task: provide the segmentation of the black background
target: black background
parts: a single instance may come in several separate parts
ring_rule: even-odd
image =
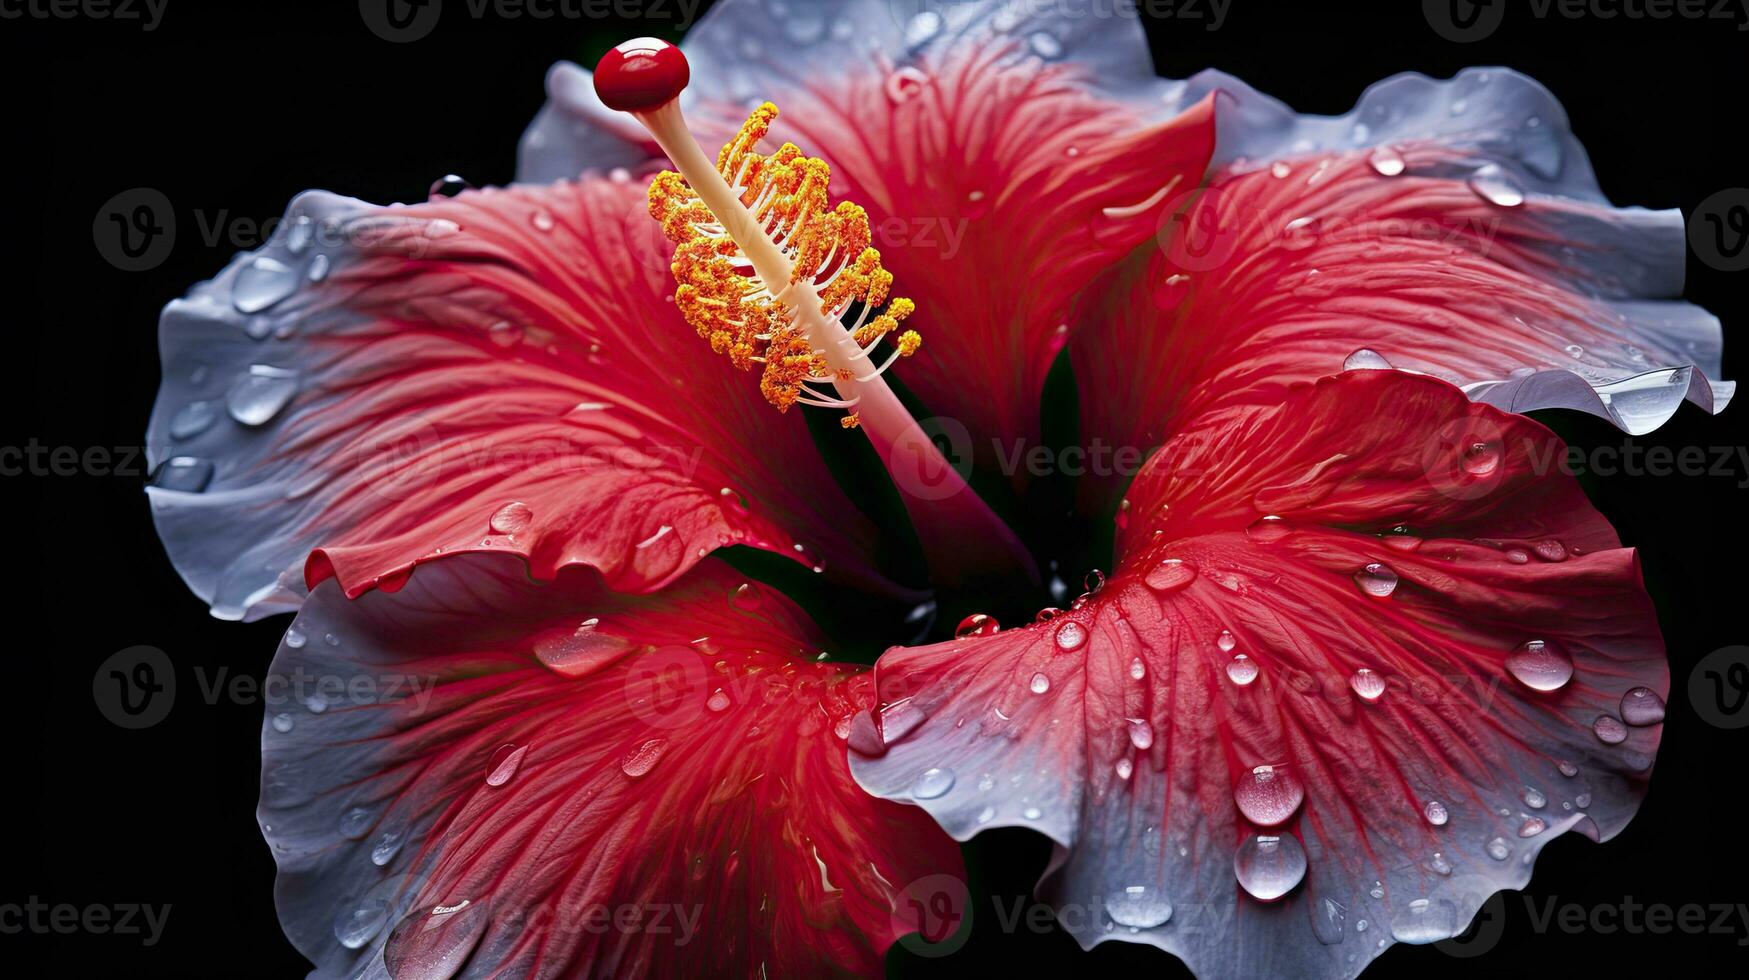
[[[481,185],[511,179],[517,138],[542,101],[542,74],[558,58],[591,64],[607,46],[633,34],[676,34],[674,22],[468,18],[457,0],[430,38],[396,46],[369,33],[354,2],[170,3],[160,27],[86,19],[0,19],[5,184],[0,185],[4,342],[4,445],[139,446],[158,382],[155,324],[160,306],[221,267],[238,244],[203,241],[196,217],[276,218],[292,195],[314,185],[374,201],[419,200],[434,177],[454,171]],[[260,707],[200,698],[195,671],[263,674],[284,623],[216,623],[174,575],[153,533],[139,475],[0,478],[9,574],[0,590],[0,643],[7,649],[0,713],[8,755],[0,787],[11,830],[0,842],[0,902],[171,904],[168,926],[156,947],[119,935],[0,935],[0,963],[59,975],[298,976],[306,965],[280,934],[270,900],[273,865],[255,827]],[[1148,22],[1160,72],[1175,77],[1218,66],[1308,112],[1344,112],[1368,83],[1405,69],[1444,77],[1469,64],[1504,64],[1538,77],[1563,100],[1612,201],[1688,211],[1714,191],[1749,184],[1743,145],[1749,40],[1736,21],[1533,18],[1517,4],[1495,35],[1472,45],[1442,40],[1413,1],[1355,11],[1234,0],[1219,31],[1182,18]],[[1747,731],[1727,732],[1701,721],[1683,695],[1692,665],[1712,649],[1744,641],[1741,510],[1749,469],[1739,462],[1728,476],[1587,478],[1585,487],[1628,544],[1639,546],[1670,649],[1673,706],[1650,795],[1634,824],[1603,847],[1568,834],[1544,851],[1529,898],[1584,905],[1749,903],[1749,847],[1741,820]],[[1430,948],[1393,947],[1367,976],[1583,975],[1749,965],[1749,927],[1734,915],[1728,935],[1536,934],[1522,897],[1509,892],[1499,945],[1479,960],[1456,959]],[[911,976],[1079,969],[1178,977],[1183,967],[1158,951],[1109,943],[1084,954],[1061,932],[1001,934],[989,901],[1023,896],[1047,857],[1041,839],[1010,831],[970,846],[979,926],[959,954],[929,961],[895,949],[889,970]],[[168,720],[145,731],[122,731],[96,712],[90,688],[97,663],[137,643],[168,650],[178,667],[179,701]],[[174,204],[180,231],[170,258],[149,272],[118,272],[93,248],[92,217],[110,196],[133,187],[159,188]],[[1691,256],[1688,296],[1726,323],[1726,377],[1742,376],[1749,273],[1715,272]],[[1742,446],[1741,405],[1715,419],[1689,408],[1642,446]],[[1544,417],[1578,446],[1622,445],[1622,436],[1589,418]]]

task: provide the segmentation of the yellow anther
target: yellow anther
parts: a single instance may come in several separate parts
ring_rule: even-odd
[[[843,429],[849,430],[858,428],[860,425],[860,418],[857,413],[853,412],[848,414],[840,419],[840,424]]]
[[[893,279],[872,247],[868,213],[852,202],[829,203],[830,167],[787,142],[769,156],[756,151],[777,116],[776,106],[766,102],[755,109],[717,158],[715,167],[747,214],[726,216],[713,213],[680,173],[665,171],[656,176],[649,188],[649,212],[675,247],[672,268],[677,284],[675,303],[684,318],[717,353],[727,354],[738,369],[764,364],[760,385],[763,396],[783,412],[801,398],[815,404],[854,404],[803,386],[808,382],[868,380],[885,368],[857,367],[867,350],[831,361],[779,295],[789,296],[795,283],[807,286],[797,295],[819,296],[819,313],[832,320],[858,313],[849,336],[866,349],[894,330],[916,309],[909,299],[896,299],[882,312]],[[745,234],[750,217],[754,235],[764,234],[788,262],[788,284],[770,282],[771,262],[761,267],[766,279],[756,274],[729,230],[735,227]],[[913,330],[897,338],[901,356],[914,352],[921,340]]]
[[[901,356],[908,357],[912,355],[920,348],[922,341],[920,334],[913,330],[902,333],[897,341],[897,346]]]

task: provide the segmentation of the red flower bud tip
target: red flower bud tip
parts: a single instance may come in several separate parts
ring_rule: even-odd
[[[596,93],[603,103],[614,110],[630,112],[643,112],[657,109],[676,98],[690,81],[690,70],[687,60],[677,46],[657,38],[643,37],[626,41],[607,52],[597,65],[593,77]]]

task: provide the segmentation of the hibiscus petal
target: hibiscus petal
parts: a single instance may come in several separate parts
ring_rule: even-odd
[[[1184,210],[1160,228],[1159,246],[1136,254],[1080,312],[1070,349],[1081,388],[1085,431],[1126,444],[1156,445],[1174,423],[1255,384],[1309,380],[1340,368],[1348,358],[1433,374],[1466,388],[1473,398],[1515,411],[1563,406],[1596,414],[1637,435],[1666,422],[1685,398],[1714,413],[1728,402],[1735,384],[1718,381],[1721,332],[1716,318],[1675,298],[1682,290],[1685,242],[1681,214],[1609,207],[1556,100],[1534,82],[1509,71],[1485,68],[1442,82],[1406,74],[1377,85],[1345,117],[1300,117],[1228,77],[1212,74],[1161,86],[1169,100],[1200,100],[1218,89],[1221,141],[1209,186],[1177,201]]]
[[[776,21],[764,6],[730,1],[715,8],[686,39],[697,91],[688,112],[707,147],[731,133],[747,100],[771,99],[783,110],[772,133],[828,160],[838,192],[868,209],[876,245],[901,294],[919,297],[921,322],[945,325],[928,334],[928,349],[898,369],[904,382],[937,414],[954,418],[974,435],[1036,436],[1042,382],[1062,346],[1068,302],[1104,268],[1153,234],[1172,192],[1196,185],[1213,150],[1214,120],[1208,101],[1176,116],[1159,102],[1129,98],[1152,75],[1145,40],[1135,17],[1086,17],[1055,5],[828,3],[797,5]],[[596,106],[556,95],[529,136],[548,152],[566,139],[559,118],[576,128],[574,160],[615,134],[600,129]],[[524,160],[525,172],[546,175],[566,168],[546,157]],[[582,69],[555,68],[567,92],[581,88]]]
[[[1567,829],[1601,840],[1619,832],[1635,811],[1656,751],[1668,676],[1653,610],[1641,586],[1637,562],[1570,480],[1552,466],[1564,447],[1537,423],[1473,403],[1444,382],[1392,372],[1353,372],[1229,405],[1191,423],[1139,475],[1120,542],[1119,573],[1082,608],[1017,630],[886,654],[877,667],[885,741],[866,740],[851,769],[873,793],[922,805],[957,839],[1003,824],[1037,828],[1059,845],[1040,889],[1084,946],[1111,939],[1146,942],[1179,955],[1202,977],[1351,977],[1392,942],[1428,943],[1460,932],[1491,892],[1525,885],[1539,849]],[[924,800],[910,789],[924,768],[957,773],[952,791]]]
[[[685,324],[671,303],[665,243],[646,212],[640,185],[592,177],[579,182],[468,193],[411,207],[377,207],[314,192],[293,201],[280,235],[166,308],[160,329],[164,380],[147,439],[159,475],[150,491],[161,536],[181,573],[218,615],[231,618],[295,607],[306,587],[337,574],[349,595],[403,581],[415,563],[457,552],[491,550],[522,554],[540,579],[573,562],[593,565],[619,590],[648,591],[676,578],[708,551],[725,544],[752,544],[851,577],[868,576],[872,529],[833,482],[800,419],[779,417],[760,399],[755,378],[732,371]]]
[[[424,568],[402,593],[347,600],[332,582],[312,591],[274,661],[269,688],[304,705],[274,704],[264,729],[261,821],[280,869],[276,895],[285,932],[325,976],[393,973],[396,977],[702,975],[787,976],[878,972],[885,947],[916,926],[900,897],[907,883],[935,873],[963,875],[956,848],[920,812],[867,796],[851,780],[842,747],[850,715],[872,701],[870,677],[859,668],[807,660],[819,637],[788,601],[709,559],[657,596],[611,593],[590,570],[571,569],[549,586],[530,584],[518,560],[502,555],[469,555]]]

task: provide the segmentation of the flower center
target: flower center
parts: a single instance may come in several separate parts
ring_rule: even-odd
[[[650,211],[674,245],[675,302],[690,326],[740,370],[761,369],[760,392],[781,412],[796,404],[846,410],[842,426],[862,429],[888,468],[929,556],[932,578],[946,585],[1016,568],[1036,582],[1036,568],[1024,547],[964,481],[964,474],[948,463],[880,376],[899,358],[916,353],[922,337],[899,327],[916,308],[906,297],[888,298],[894,276],[881,266],[864,209],[851,202],[829,205],[829,165],[787,142],[769,156],[756,151],[779,111],[769,102],[760,105],[712,163],[687,128],[677,98],[691,76],[680,49],[657,39],[642,38],[620,44],[603,58],[594,76],[595,89],[606,106],[631,113],[648,130],[678,171],[661,172],[650,185]],[[891,334],[894,345],[877,363],[877,348]]]

